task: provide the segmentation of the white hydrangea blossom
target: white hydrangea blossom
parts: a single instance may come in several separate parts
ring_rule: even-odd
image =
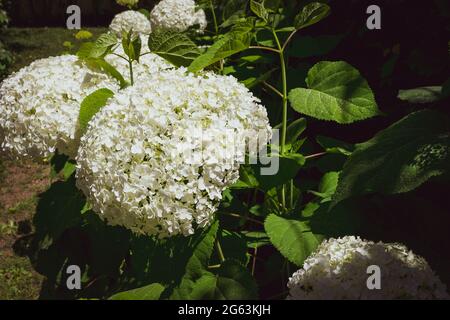
[[[132,30],[138,34],[143,35],[149,35],[152,30],[150,22],[147,17],[143,14],[137,11],[132,10],[128,10],[120,13],[115,16],[112,21],[109,27],[111,31],[112,31],[119,37],[121,37],[123,31],[130,32],[128,31]]]
[[[320,245],[315,253],[305,260],[303,268],[294,273],[288,282],[289,294],[288,299],[353,299],[445,299],[449,298],[445,287],[423,258],[416,255],[402,244],[388,244],[363,240],[358,237],[348,236],[342,238],[326,240]],[[381,290],[368,290],[367,285],[368,276],[367,269],[370,265],[376,265],[380,267],[381,273]]]
[[[2,149],[9,152],[18,157],[31,157],[37,159],[47,158],[57,149],[62,153],[75,157],[77,148],[76,137],[76,127],[80,104],[85,97],[96,90],[101,88],[118,89],[116,82],[104,74],[90,69],[81,63],[75,55],[64,55],[38,60],[13,74],[3,81],[0,87],[0,140]]]
[[[136,6],[139,2],[139,0],[116,0],[116,3],[123,6],[133,7]]]
[[[118,82],[100,71],[89,68],[71,54],[38,60],[20,70],[3,81],[0,87],[0,141],[2,149],[18,157],[28,157],[40,160],[50,157],[56,150],[75,159],[79,143],[79,137],[77,131],[77,125],[80,105],[84,98],[93,92],[101,88],[107,88],[115,92],[119,90]],[[134,77],[136,81],[147,78],[149,74],[156,73],[161,70],[172,68],[165,60],[154,54],[149,53],[141,57],[139,62],[133,62]],[[125,78],[129,80],[129,67],[126,61],[114,55],[107,55],[106,60],[116,68]],[[116,49],[116,53],[124,54],[121,46]],[[144,43],[142,52],[149,52]]]
[[[207,26],[207,22],[205,12],[201,9],[197,10],[196,5],[194,0],[163,0],[158,3],[150,13],[150,19],[153,30],[162,29],[167,29],[176,30],[182,32],[193,26],[198,25],[199,27],[199,32],[203,32]]]
[[[252,94],[234,78],[207,73],[202,75],[187,74],[185,68],[158,73],[146,81],[139,82],[118,94],[93,118],[82,140],[77,159],[77,185],[86,195],[94,210],[109,224],[124,226],[139,234],[154,235],[161,238],[182,234],[186,236],[194,233],[195,228],[202,228],[210,224],[225,188],[238,179],[239,161],[243,161],[245,149],[231,150],[232,140],[240,133],[248,130],[253,137],[260,130],[271,135],[266,110]]]

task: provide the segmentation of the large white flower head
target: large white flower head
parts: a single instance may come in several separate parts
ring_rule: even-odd
[[[363,240],[358,237],[346,236],[346,237],[324,241],[312,255],[304,261],[303,268],[294,273],[288,282],[289,292],[288,299],[296,299],[300,300],[309,299],[384,299],[388,300],[395,299],[449,299],[445,286],[434,273],[426,261],[421,257],[416,255],[401,244],[388,244]],[[367,282],[370,275],[366,272],[371,265],[379,266],[381,273],[381,289],[368,289]]]
[[[199,27],[198,31],[203,32],[207,26],[206,16],[204,10],[200,9],[197,10],[196,5],[194,0],[163,0],[158,3],[150,13],[150,19],[153,30],[174,30],[182,32],[185,31],[191,27],[198,25]]]
[[[88,68],[73,55],[64,55],[38,60],[13,74],[3,81],[0,87],[0,141],[2,149],[9,152],[18,157],[31,157],[37,159],[48,158],[56,149],[65,154],[75,158],[77,148],[76,135],[76,130],[80,104],[85,97],[96,90],[102,88],[113,90],[118,90],[117,82],[106,75]]]
[[[187,74],[185,68],[158,73],[144,81],[140,81],[115,96],[92,120],[82,140],[77,159],[77,185],[86,195],[94,210],[111,225],[121,225],[141,234],[153,235],[162,238],[181,234],[187,236],[193,234],[195,229],[206,227],[212,220],[225,188],[238,179],[239,161],[243,160],[245,151],[239,146],[231,150],[233,138],[246,130],[255,136],[260,130],[270,135],[270,130],[266,110],[250,92],[234,78],[207,73],[200,75]]]
[[[17,157],[28,157],[40,160],[49,158],[56,150],[74,159],[79,145],[78,120],[80,105],[86,96],[101,88],[107,88],[115,92],[119,90],[118,82],[101,71],[89,68],[74,55],[64,55],[38,60],[20,70],[3,81],[0,87],[0,140],[1,148]],[[135,81],[139,81],[149,75],[172,67],[169,63],[155,54],[149,53],[144,43],[143,49],[147,54],[141,57],[140,62],[133,61],[133,68]],[[129,81],[129,66],[126,61],[114,55],[107,55],[106,60],[118,70]],[[114,53],[124,55],[123,50],[120,45]]]
[[[137,11],[132,10],[128,10],[120,13],[115,16],[112,21],[109,27],[118,37],[121,37],[124,30],[127,34],[130,30],[140,35],[149,35],[152,30],[150,22],[147,17],[143,14]]]

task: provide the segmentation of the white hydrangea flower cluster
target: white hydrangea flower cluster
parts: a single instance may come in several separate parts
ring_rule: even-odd
[[[243,161],[245,151],[239,146],[230,150],[231,142],[239,134],[247,130],[252,137],[262,130],[269,138],[270,130],[266,110],[252,94],[234,78],[207,73],[200,75],[189,74],[182,68],[157,74],[145,81],[138,82],[115,96],[93,119],[82,139],[77,161],[77,185],[86,195],[94,210],[109,224],[124,226],[139,234],[153,235],[163,238],[181,234],[187,236],[193,234],[195,229],[209,225],[221,199],[224,189],[235,182],[239,175],[239,161]]]
[[[148,35],[151,33],[152,29],[150,22],[147,17],[143,14],[137,11],[131,10],[127,10],[116,15],[113,19],[109,27],[109,29],[115,33],[119,37],[121,37],[123,31],[129,32],[131,30],[136,33],[140,35]]]
[[[89,68],[74,55],[64,55],[35,61],[4,80],[0,87],[0,138],[1,148],[17,157],[27,157],[42,160],[51,156],[56,150],[74,159],[79,145],[79,137],[77,131],[77,125],[80,107],[81,103],[86,96],[101,88],[107,88],[115,92],[119,90],[118,82],[100,71]],[[173,67],[158,55],[149,53],[141,57],[139,62],[132,62],[135,81],[140,81],[149,75]],[[112,65],[127,79],[129,75],[129,67],[126,61],[114,55],[107,55],[106,60]],[[116,49],[116,53],[124,54],[121,46]]]
[[[134,7],[135,6],[139,3],[139,0],[116,0],[116,3],[122,6]]]
[[[207,25],[206,15],[203,9],[197,10],[196,5],[194,0],[163,0],[158,3],[150,13],[150,19],[153,30],[164,29],[168,29],[183,32],[197,24],[199,27],[198,31],[201,33],[206,29]]]
[[[431,269],[427,262],[421,257],[416,255],[402,244],[388,244],[363,240],[358,237],[348,236],[342,238],[326,240],[320,245],[315,253],[305,260],[303,268],[294,273],[287,284],[290,290],[288,299],[302,300],[309,299],[349,299],[353,300],[366,299],[448,299],[449,297],[445,287]],[[381,273],[381,290],[368,290],[367,285],[367,279],[371,275],[367,273],[367,268],[371,265],[376,265],[380,267]]]
[[[64,55],[38,60],[13,74],[3,81],[0,87],[0,140],[2,149],[9,152],[17,157],[29,157],[37,159],[48,158],[56,149],[65,154],[75,158],[77,149],[76,136],[76,127],[80,104],[85,97],[96,90],[102,88],[107,88],[114,91],[118,89],[116,82],[104,74],[90,69],[81,63],[75,55]]]

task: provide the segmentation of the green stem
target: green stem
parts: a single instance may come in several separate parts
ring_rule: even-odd
[[[222,263],[223,261],[224,263],[225,259],[222,248],[219,241],[217,239],[216,241],[216,247],[219,258]]]
[[[290,209],[295,209],[292,207],[294,207],[294,203],[292,202],[294,202],[293,197],[294,199],[294,181],[292,180],[290,180]]]
[[[277,45],[281,64],[282,80],[282,84],[283,88],[281,94],[282,92],[282,99],[283,103],[282,110],[282,128],[281,139],[280,152],[282,156],[285,151],[286,138],[287,130],[287,116],[288,98],[287,89],[288,91],[287,84],[287,74],[285,58],[283,49],[280,42],[275,30],[272,29],[273,34]],[[281,191],[281,201],[283,209],[287,208],[286,207],[286,189],[284,184]]]
[[[280,52],[279,50],[268,47],[260,46],[249,46],[249,49],[256,49],[269,51],[277,53],[281,53]]]
[[[217,20],[216,14],[214,8],[213,1],[211,0],[210,3],[210,8],[212,12],[214,24],[216,36],[217,36],[219,32]]]
[[[254,253],[252,265],[252,275],[253,277],[255,273],[256,263],[257,257],[258,247],[256,246],[254,250]]]
[[[248,217],[242,216],[238,214],[224,212],[223,215],[232,217],[236,218],[243,219],[253,222],[260,225],[264,225],[264,223],[255,219]]]
[[[134,84],[134,76],[133,71],[132,60],[130,60],[132,59],[128,60],[130,73],[130,80],[132,87]]]

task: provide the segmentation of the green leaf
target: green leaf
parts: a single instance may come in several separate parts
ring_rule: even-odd
[[[102,107],[106,105],[108,99],[114,96],[114,93],[108,89],[104,88],[95,91],[84,99],[81,104],[78,122],[79,122],[80,133],[83,133],[86,129],[89,122],[92,118]]]
[[[231,185],[231,189],[250,189],[255,188],[258,186],[258,182],[254,175],[253,171],[250,167],[242,165],[240,168],[240,177],[238,181],[232,186]]]
[[[132,59],[138,62],[141,54],[142,46],[141,38],[142,37],[138,36],[131,42],[132,49],[133,47],[133,51],[135,55],[136,56]]]
[[[250,8],[253,13],[260,18],[267,22],[269,17],[269,13],[267,9],[265,8],[264,4],[264,0],[259,0],[261,1],[255,0],[251,0],[250,3]]]
[[[314,24],[320,21],[329,15],[330,11],[330,7],[326,4],[314,2],[305,6],[299,14],[295,18],[294,25],[297,30],[299,30]]]
[[[121,89],[122,89],[128,86],[129,84],[124,78],[118,70],[102,58],[94,59],[96,58],[89,58],[85,60],[87,64],[93,67],[98,68],[102,70],[111,76],[119,82]]]
[[[323,237],[319,235],[314,235],[306,223],[298,220],[288,219],[278,216],[274,214],[270,214],[267,218],[264,225],[266,232],[269,236],[272,243],[280,252],[285,257],[290,261],[298,266],[302,266],[304,261],[317,247],[323,239]]]
[[[278,155],[271,155],[271,162],[274,166],[277,160],[279,163],[278,169],[275,174],[271,175],[267,175],[263,174],[260,166],[254,166],[254,174],[258,182],[259,187],[264,190],[267,191],[273,188],[284,184],[293,179],[297,174],[300,169],[305,163],[305,159],[303,155],[294,153],[291,153],[280,156]]]
[[[250,231],[252,232],[244,231],[242,233],[246,239],[248,248],[252,248],[253,249],[261,247],[270,244],[270,240],[267,234],[264,232]]]
[[[113,33],[107,33],[100,35],[100,36],[95,42],[91,48],[90,52],[89,57],[95,58],[99,58],[105,56],[112,48],[113,47],[118,44],[118,40],[116,35]]]
[[[219,61],[242,51],[246,49],[250,46],[253,35],[254,20],[249,19],[246,21],[235,25],[230,32],[226,34],[212,45],[205,53],[197,57],[188,68],[190,72],[197,72]]]
[[[442,87],[440,86],[430,86],[426,87],[422,87],[413,89],[405,90],[399,90],[398,97],[400,100],[409,102],[410,103],[418,103],[418,104],[435,102],[441,99],[441,95]]]
[[[377,192],[385,194],[403,193],[413,190],[432,177],[447,173],[450,166],[450,129],[449,120],[440,113],[433,111],[420,111],[409,115],[386,129],[380,132],[367,142],[357,145],[355,150],[345,164],[339,179],[339,183],[333,199],[333,205],[352,196]]]
[[[204,232],[205,234],[200,243],[198,243],[191,257],[188,261],[186,267],[185,274],[182,279],[180,284],[174,289],[171,295],[171,299],[189,299],[196,281],[200,279],[205,273],[208,273],[207,269],[210,258],[213,251],[218,229],[218,222],[215,222],[209,229]]]
[[[307,120],[304,118],[300,118],[288,124],[286,136],[287,137],[286,142],[288,144],[294,144],[305,130],[307,125]]]
[[[59,154],[57,150],[56,152],[53,156],[50,161],[51,167],[51,178],[55,178],[61,173],[65,181],[67,181],[75,171],[76,169],[76,165],[74,161],[70,160],[68,156],[61,154]]]
[[[272,69],[262,74],[257,77],[251,77],[242,81],[241,81],[248,89],[252,89],[253,88],[259,84],[269,79],[272,74],[275,70],[276,69]]]
[[[348,156],[353,152],[354,148],[354,146],[350,144],[340,141],[336,139],[323,136],[317,136],[316,139],[317,143],[324,148],[327,153],[338,154],[342,154]]]
[[[183,34],[168,30],[164,31],[155,31],[150,34],[148,44],[151,52],[157,54],[176,66],[188,66],[200,55],[200,51],[194,42],[187,36]]]
[[[165,287],[158,283],[154,283],[147,286],[123,292],[118,293],[110,297],[109,300],[158,300],[165,289]]]
[[[254,279],[249,271],[238,262],[233,260],[224,261],[219,269],[218,268],[217,274],[207,273],[195,283],[190,298],[196,300],[252,300],[257,299],[257,287]]]
[[[244,0],[228,0],[227,2],[226,0],[224,7],[222,11],[222,19],[223,23],[222,23],[221,27],[226,27],[237,22],[240,18],[245,16],[245,13],[247,6],[248,1]]]
[[[322,203],[326,202],[331,201],[331,198],[335,192],[336,188],[337,188],[339,176],[339,172],[327,172],[322,178],[319,185],[319,189],[318,192],[316,192],[312,191],[313,194],[321,198],[322,198]]]
[[[82,43],[79,50],[78,49],[77,56],[81,59],[86,59],[91,57],[91,51],[93,50],[94,44],[93,42],[84,42],[86,43]]]
[[[293,89],[289,95],[289,99],[293,108],[298,112],[302,113],[321,120],[331,120],[343,124],[351,123],[355,121],[366,119],[380,114],[373,94],[366,80],[360,75],[359,71],[347,63],[342,61],[334,62],[323,61],[316,64],[309,70],[306,82],[309,89],[301,88]]]

